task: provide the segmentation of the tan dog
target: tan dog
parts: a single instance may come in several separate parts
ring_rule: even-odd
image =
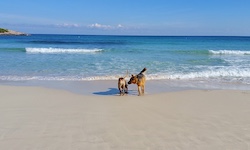
[[[127,83],[125,79],[127,77],[128,73],[128,71],[125,77],[120,77],[118,80],[118,88],[120,92],[120,96],[125,94],[126,93],[127,95],[128,91],[128,87]]]
[[[139,92],[138,96],[142,95],[143,93],[144,95],[145,88],[146,78],[144,74],[147,69],[145,68],[137,75],[132,75],[132,76],[129,81],[128,84],[137,84],[138,90],[138,94]]]

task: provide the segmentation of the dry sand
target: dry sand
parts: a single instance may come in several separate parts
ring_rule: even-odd
[[[73,150],[77,149],[82,150],[226,150],[250,150],[250,91],[193,91],[173,92],[158,94],[147,95],[140,97],[134,95],[128,96],[118,96],[114,95],[106,96],[80,95],[61,90],[48,89],[37,87],[28,87],[0,86],[0,150]]]

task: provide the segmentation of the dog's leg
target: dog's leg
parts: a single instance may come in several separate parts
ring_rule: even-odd
[[[120,93],[120,97],[122,95],[122,91],[123,90],[119,89]]]
[[[122,93],[122,91],[121,86],[119,84],[118,88],[120,92],[120,97]]]
[[[125,84],[125,93],[128,94],[128,86],[129,85]]]
[[[142,93],[144,96],[144,93],[145,85],[144,85],[140,87],[142,88]]]
[[[138,86],[138,96],[142,95],[141,94],[141,88],[142,87]]]
[[[126,92],[126,85],[122,85],[122,94],[123,96]]]
[[[123,84],[122,89],[122,95],[126,94],[125,93],[125,89],[123,88],[125,88]]]

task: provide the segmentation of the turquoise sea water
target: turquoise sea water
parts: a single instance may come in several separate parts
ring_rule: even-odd
[[[173,82],[177,80],[178,84],[197,82],[207,85],[212,84],[225,84],[225,88],[231,85],[235,87],[244,87],[244,89],[250,89],[250,37],[210,36],[98,36],[76,35],[33,35],[29,36],[0,36],[0,81],[79,81],[116,80],[120,76],[125,76],[127,69],[130,74],[137,74],[145,67],[147,67],[147,80],[162,80],[162,82]]]

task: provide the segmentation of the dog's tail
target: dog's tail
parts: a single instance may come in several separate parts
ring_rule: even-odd
[[[124,79],[127,77],[128,77],[128,71],[127,69],[126,76],[125,74]]]
[[[146,72],[147,68],[144,68],[140,73],[140,74],[144,74]]]

